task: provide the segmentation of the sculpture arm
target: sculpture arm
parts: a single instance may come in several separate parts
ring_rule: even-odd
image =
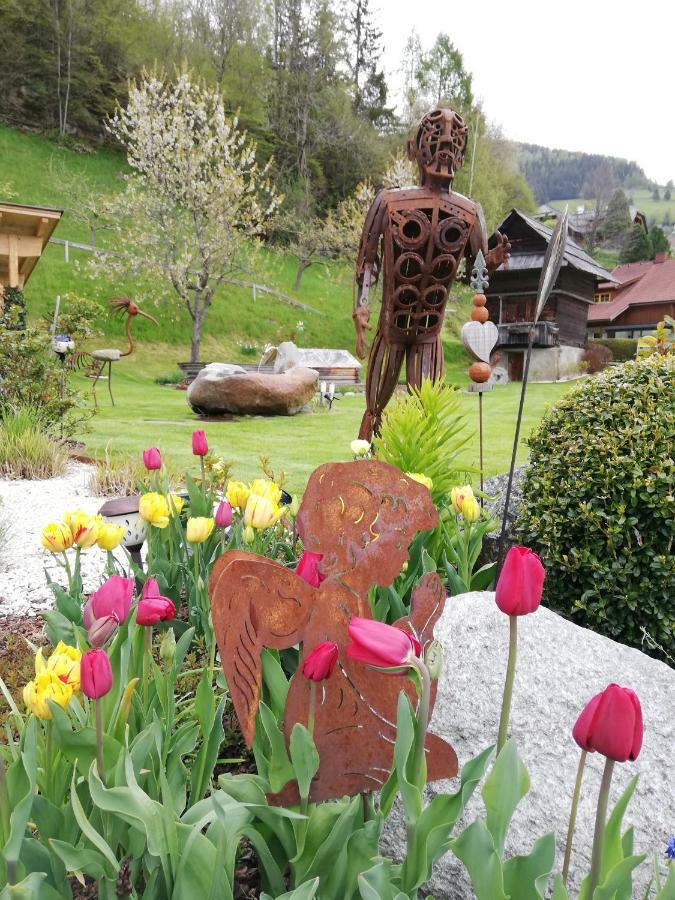
[[[368,347],[365,337],[365,332],[372,329],[370,325],[369,294],[371,285],[377,282],[380,268],[380,244],[386,207],[383,198],[384,191],[380,191],[373,202],[366,216],[362,232],[356,264],[356,286],[352,316],[357,336],[356,351],[358,358],[363,359],[367,356]]]
[[[488,250],[488,240],[487,229],[481,204],[476,202],[476,216],[467,247],[467,263],[465,281],[469,281],[472,267],[476,256],[479,250],[483,252],[487,268],[490,274],[508,260],[511,246],[507,236],[497,231],[496,235],[497,241],[496,245],[492,250]]]

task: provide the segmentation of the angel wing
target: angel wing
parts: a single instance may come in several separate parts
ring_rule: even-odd
[[[424,575],[414,589],[411,598],[411,614],[393,623],[399,627],[410,628],[424,649],[433,639],[433,633],[434,627],[443,610],[446,597],[445,589],[438,575],[434,572],[429,572]]]
[[[212,621],[232,701],[247,745],[252,746],[255,730],[255,719],[259,704],[262,676],[262,648],[287,649],[302,640],[302,633],[315,598],[315,590],[291,571],[265,557],[239,551],[229,551],[222,555],[214,567],[210,582]]]

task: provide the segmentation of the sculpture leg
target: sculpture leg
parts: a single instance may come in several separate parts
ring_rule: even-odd
[[[96,387],[98,381],[102,373],[105,366],[105,362],[101,362],[100,367],[99,365],[95,374],[93,383],[92,390],[95,405],[96,409],[98,406],[97,402]]]
[[[408,346],[406,353],[406,376],[408,385],[417,389],[421,387],[423,378],[429,378],[433,381],[442,380],[444,369],[444,359],[442,343],[439,334],[434,341],[426,343],[419,343]]]
[[[112,361],[108,361],[108,385],[110,397],[111,398],[112,406],[115,406],[114,398],[112,392],[111,386],[112,370]]]
[[[359,438],[371,441],[373,435],[379,433],[381,415],[395,389],[405,353],[405,346],[396,344],[390,344],[385,341],[382,335],[378,332],[373,343],[370,355],[366,383],[366,411],[363,417],[359,433]]]

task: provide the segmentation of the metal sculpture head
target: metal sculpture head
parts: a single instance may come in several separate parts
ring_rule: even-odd
[[[113,297],[109,300],[109,304],[113,312],[119,312],[134,317],[139,315],[150,320],[155,324],[159,324],[156,319],[149,314],[145,312],[128,296]]]
[[[451,183],[463,162],[468,139],[468,129],[463,119],[459,114],[448,108],[439,108],[425,115],[419,122],[414,137],[409,140],[407,145],[409,158],[418,164],[421,184],[436,180]]]

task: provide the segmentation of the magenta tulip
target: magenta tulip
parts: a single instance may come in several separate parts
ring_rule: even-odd
[[[592,752],[596,751],[608,758],[618,762],[637,759],[641,749],[643,737],[643,725],[641,705],[637,695],[631,690],[612,683],[603,691],[595,696],[588,702],[575,723],[572,734],[578,745],[584,750]]]
[[[336,643],[331,641],[324,641],[320,643],[304,658],[301,669],[303,676],[308,679],[316,682],[324,680],[330,677],[336,667],[338,656],[338,647]]]
[[[528,614],[537,610],[541,601],[545,571],[540,559],[532,550],[521,546],[514,546],[508,552],[496,586],[495,600],[500,610],[510,616],[519,616]]]
[[[154,597],[139,601],[137,609],[136,621],[138,625],[151,626],[156,624],[160,621],[165,621],[173,619],[175,614],[175,605],[170,599],[162,597]]]
[[[312,587],[318,588],[326,577],[320,570],[319,565],[323,558],[323,554],[316,553],[306,550],[302,553],[295,570],[297,575]]]
[[[134,590],[134,578],[125,578],[114,574],[95,592],[90,596],[83,609],[83,623],[85,628],[90,629],[96,620],[110,616],[114,616],[119,624],[123,623],[129,614]]]
[[[409,666],[415,657],[420,655],[421,649],[419,641],[403,629],[374,620],[353,616],[348,625],[348,631],[351,641],[347,648],[347,657],[365,664],[382,668]]]
[[[223,529],[228,527],[231,525],[233,518],[233,512],[231,504],[226,500],[222,500],[218,506],[214,518],[214,523],[216,527]]]
[[[83,693],[90,699],[97,699],[107,694],[112,687],[113,677],[110,661],[106,652],[101,649],[92,649],[83,654],[80,661],[80,682]]]
[[[192,451],[195,456],[206,456],[208,453],[208,445],[204,430],[194,430],[192,436]]]
[[[118,628],[119,623],[115,615],[109,615],[96,619],[88,629],[88,640],[91,646],[95,648],[102,648],[105,644]]]
[[[144,464],[147,470],[152,471],[161,469],[162,463],[161,455],[159,449],[154,446],[143,451],[142,456]]]

